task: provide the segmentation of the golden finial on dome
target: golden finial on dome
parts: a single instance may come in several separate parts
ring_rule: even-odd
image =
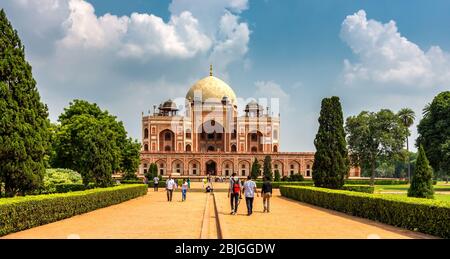
[[[210,64],[210,76],[213,76],[213,71],[212,73],[213,69],[212,64]]]

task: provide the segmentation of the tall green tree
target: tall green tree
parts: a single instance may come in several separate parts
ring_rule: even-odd
[[[56,158],[52,159],[54,167],[69,168],[75,170],[81,174],[83,178],[83,183],[87,184],[91,181],[100,186],[108,186],[111,182],[111,173],[121,171],[130,172],[137,169],[136,165],[139,158],[139,147],[137,143],[128,138],[122,122],[116,120],[115,116],[110,115],[107,111],[103,111],[95,104],[80,100],[74,100],[64,111],[59,118],[61,124],[57,133],[57,139],[55,145]]]
[[[281,175],[279,171],[280,170],[275,170],[274,179],[275,182],[277,182],[281,181]]]
[[[450,100],[450,91],[442,92],[435,97],[432,102],[425,107],[423,117],[418,126],[418,132],[419,136],[416,142],[416,146],[422,145],[430,164],[436,173],[442,176],[448,176],[450,173]]]
[[[371,171],[371,185],[374,185],[375,172],[378,162],[382,163],[387,161],[390,162],[394,161],[401,156],[403,148],[404,140],[408,133],[407,129],[403,124],[399,116],[387,109],[383,109],[376,113],[364,111],[357,116],[348,117],[346,123],[347,141],[352,164],[356,166],[360,166],[365,170]]]
[[[252,164],[251,169],[251,176],[253,179],[257,179],[260,175],[260,172],[261,166],[258,161],[257,158],[255,158]]]
[[[430,166],[424,150],[422,146],[419,147],[418,155],[416,163],[416,169],[412,179],[410,187],[408,190],[408,197],[429,198],[433,198],[434,193],[433,186],[433,174],[432,170]]]
[[[158,168],[156,163],[151,163],[150,166],[149,170],[151,177],[152,180],[153,178],[158,176]]]
[[[409,155],[409,140],[410,132],[409,128],[413,125],[415,119],[415,115],[414,111],[409,108],[402,108],[397,114],[405,127],[407,128],[408,132],[406,139],[407,155]],[[410,182],[411,180],[411,167],[409,161],[409,156],[406,156],[406,160],[408,164],[408,178]]]
[[[138,170],[140,163],[140,153],[141,145],[138,141],[134,140],[131,138],[127,138],[125,141],[121,154],[120,171],[122,172],[130,178],[137,178],[136,174]]]
[[[319,120],[319,128],[314,142],[315,144],[316,150],[313,167],[312,168],[312,175],[315,186],[336,189],[341,188],[344,184],[344,180],[349,172],[350,166],[345,135],[342,108],[338,97],[323,98]]]
[[[271,162],[271,157],[269,156],[265,156],[264,162],[263,165],[263,173],[264,177],[266,177],[272,181],[273,180],[273,176]]]
[[[17,32],[8,20],[3,8],[0,12],[0,187],[4,183],[6,196],[14,196],[18,193],[24,193],[39,188],[42,184],[43,177],[45,170],[45,155],[48,151],[49,143],[49,130],[48,109],[41,101],[32,73],[32,69],[25,58],[25,51]]]

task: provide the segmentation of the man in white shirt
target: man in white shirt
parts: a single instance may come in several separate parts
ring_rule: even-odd
[[[247,208],[248,212],[248,216],[250,216],[252,213],[254,196],[255,194],[256,193],[259,198],[259,195],[256,188],[256,184],[253,180],[252,182],[251,176],[248,176],[247,180],[244,184],[243,189],[246,201]]]
[[[166,186],[167,196],[168,201],[171,202],[172,200],[173,192],[176,187],[175,181],[172,178],[170,174],[169,177],[166,182]]]
[[[156,175],[153,179],[154,189],[155,193],[156,192],[158,191],[159,179]]]

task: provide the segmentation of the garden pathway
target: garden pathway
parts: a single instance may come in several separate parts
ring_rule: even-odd
[[[325,209],[285,198],[281,196],[277,188],[271,200],[271,213],[263,213],[263,209],[262,198],[255,198],[254,205],[254,211],[251,216],[247,216],[246,204],[244,199],[241,200],[237,215],[230,215],[230,207],[229,200],[226,193],[215,193],[216,202],[218,206],[218,211],[221,229],[222,229],[222,237],[226,239],[237,238],[278,239],[340,239],[344,238],[355,239],[394,239],[417,238],[434,238],[427,235],[406,230],[364,219],[347,215],[343,213]]]
[[[192,185],[198,191],[189,193],[187,202],[180,202],[181,194],[176,192],[172,203],[168,203],[163,189],[156,193],[150,188],[147,195],[119,204],[46,225],[8,235],[2,238],[175,238],[215,238],[220,237],[227,238],[255,238],[259,239],[284,238],[428,238],[432,237],[360,218],[298,202],[281,197],[278,190],[274,190],[274,196],[271,201],[271,213],[262,213],[262,198],[255,198],[254,213],[251,217],[246,216],[245,200],[241,200],[238,215],[229,215],[230,207],[226,191],[227,185],[223,183],[216,183],[214,195],[202,193],[200,182]]]
[[[59,239],[72,238],[183,238],[200,238],[206,202],[206,195],[203,193],[190,193],[186,202],[181,202],[181,193],[175,192],[171,203],[167,202],[165,189],[161,189],[156,193],[149,189],[148,195],[116,205],[104,208],[56,222],[15,233],[6,236],[3,238],[55,238]]]

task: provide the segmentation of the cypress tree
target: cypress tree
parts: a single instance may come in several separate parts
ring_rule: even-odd
[[[263,168],[263,176],[269,178],[272,182],[273,176],[271,164],[271,157],[269,156],[265,156]]]
[[[339,189],[344,185],[344,179],[349,171],[349,161],[344,129],[343,124],[344,123],[342,109],[340,102],[338,97],[331,97],[322,100],[321,109],[319,120],[319,128],[314,142],[316,149],[312,175],[315,186],[328,188]]]
[[[421,144],[419,148],[419,153],[416,162],[415,170],[412,179],[410,187],[408,190],[408,197],[429,198],[433,198],[434,193],[433,186],[433,173],[423,147]]]
[[[258,161],[256,157],[253,163],[252,162],[251,172],[251,176],[253,179],[257,179],[260,175],[260,168],[261,166]]]
[[[277,182],[281,181],[281,176],[279,170],[275,170],[275,172],[274,181]]]
[[[158,170],[157,165],[156,163],[152,163],[151,165],[150,163],[150,175],[152,176],[152,180],[153,178],[158,176]]]
[[[25,51],[17,32],[8,20],[3,8],[0,12],[0,134],[0,182],[4,183],[6,196],[14,196],[18,193],[24,194],[41,186],[45,167],[44,155],[48,152],[49,144],[49,129],[48,111],[46,106],[41,101],[32,72],[32,68],[25,59]]]

